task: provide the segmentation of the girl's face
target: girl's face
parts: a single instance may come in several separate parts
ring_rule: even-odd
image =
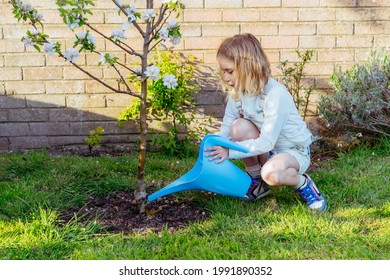
[[[229,85],[233,87],[235,86],[236,80],[236,73],[234,61],[227,58],[221,55],[220,55],[216,57],[221,71],[223,80]]]

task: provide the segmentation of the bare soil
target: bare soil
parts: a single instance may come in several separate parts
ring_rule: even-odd
[[[138,233],[145,234],[151,231],[157,233],[166,228],[171,231],[184,227],[192,222],[203,221],[210,217],[210,213],[197,207],[191,200],[181,200],[172,195],[161,198],[147,204],[145,213],[139,213],[139,208],[137,203],[135,202],[133,193],[121,191],[100,197],[90,197],[86,205],[82,207],[72,207],[63,212],[61,216],[65,222],[69,222],[75,215],[80,218],[80,222],[90,221],[96,219],[97,223],[108,232],[117,233]]]

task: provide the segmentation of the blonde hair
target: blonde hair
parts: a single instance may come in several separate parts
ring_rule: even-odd
[[[236,74],[236,82],[234,88],[233,96],[236,100],[241,94],[246,94],[254,96],[260,94],[264,90],[271,72],[269,61],[261,46],[260,42],[252,34],[247,33],[238,35],[225,39],[217,51],[217,57],[222,56],[234,62]],[[229,85],[224,81],[225,86]]]

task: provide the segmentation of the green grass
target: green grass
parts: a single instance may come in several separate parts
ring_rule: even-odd
[[[329,208],[325,213],[312,212],[300,202],[295,193],[288,187],[273,188],[271,194],[262,200],[250,203],[223,196],[212,196],[198,192],[181,193],[181,197],[194,199],[198,205],[212,213],[210,219],[202,223],[193,223],[173,233],[166,230],[158,234],[150,233],[146,235],[133,234],[129,235],[106,233],[94,222],[82,225],[76,221],[64,226],[58,221],[58,213],[72,205],[83,205],[90,195],[102,195],[121,190],[125,190],[136,185],[137,156],[91,158],[74,156],[51,156],[44,152],[0,154],[0,259],[50,259],[54,260],[73,259],[139,259],[143,260],[154,259],[309,259],[377,259],[386,260],[390,258],[390,141],[385,139],[374,148],[361,146],[348,153],[338,155],[338,159],[320,163],[321,168],[309,173],[328,200]],[[146,170],[146,184],[164,186],[189,170],[197,158],[179,160],[157,154],[149,153]]]

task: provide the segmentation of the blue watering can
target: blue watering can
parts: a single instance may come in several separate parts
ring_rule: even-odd
[[[221,146],[243,152],[248,152],[245,148],[221,136],[213,134],[209,134],[204,137],[200,146],[198,159],[194,167],[189,172],[170,184],[148,196],[148,201],[150,202],[167,195],[177,192],[192,190],[200,190],[230,196],[241,198],[244,198],[251,183],[251,177],[230,161],[226,159],[222,162],[217,164],[215,161],[211,161],[206,157],[205,148],[213,146]]]

